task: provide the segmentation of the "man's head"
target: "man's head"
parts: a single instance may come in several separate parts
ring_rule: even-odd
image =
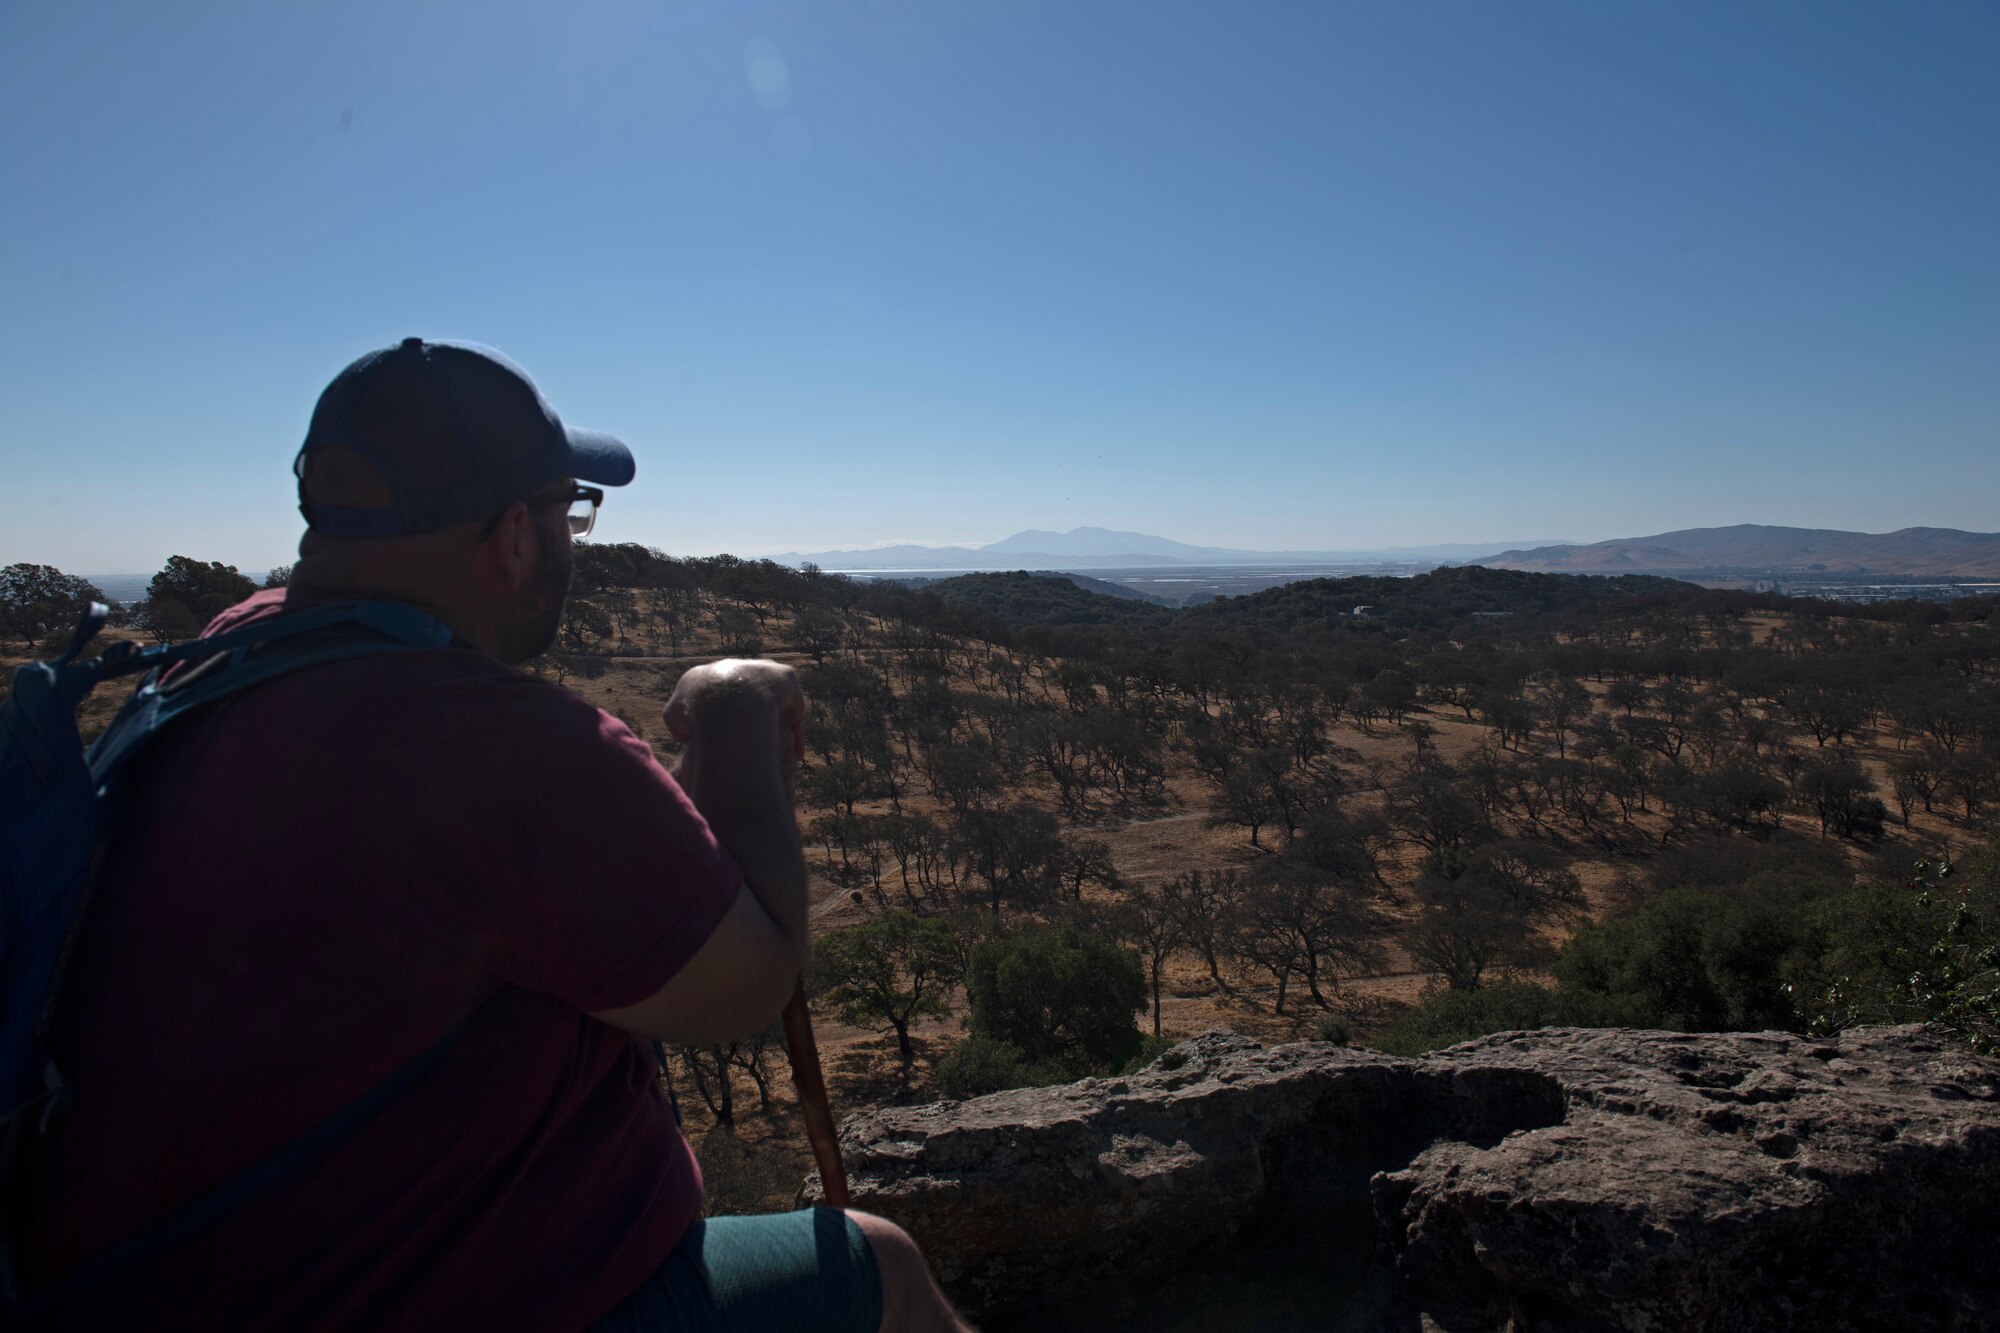
[[[572,575],[571,525],[569,518],[577,487],[566,478],[550,489],[523,501],[542,555],[529,570],[519,598],[508,601],[497,621],[496,656],[509,663],[522,662],[547,650],[555,641]],[[505,511],[495,519],[505,519]]]
[[[521,661],[545,649],[554,638],[570,576],[572,536],[586,532],[602,492],[579,481],[618,487],[633,477],[634,461],[623,444],[608,436],[565,428],[522,370],[494,350],[463,343],[427,343],[415,338],[359,359],[340,373],[321,396],[295,464],[302,512],[309,524],[294,584],[401,597],[430,606],[472,642],[507,661]]]

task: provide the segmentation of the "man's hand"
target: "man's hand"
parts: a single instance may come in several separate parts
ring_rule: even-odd
[[[791,792],[804,751],[805,696],[791,667],[765,660],[726,659],[692,668],[681,677],[663,711],[663,719],[673,739],[690,752],[682,761],[682,773],[690,771],[689,761],[698,746],[704,762],[758,763],[758,753],[775,754],[785,790]]]

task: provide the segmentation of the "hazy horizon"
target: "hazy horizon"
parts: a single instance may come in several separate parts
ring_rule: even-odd
[[[829,572],[886,575],[961,572],[1018,567],[1010,562],[1022,559],[1046,559],[1056,561],[1047,567],[1081,573],[1094,569],[1174,569],[1182,566],[1170,559],[1156,564],[1143,561],[1103,565],[1082,563],[1112,555],[1147,555],[1141,548],[1064,551],[1054,542],[1047,549],[1009,544],[1035,533],[1062,538],[1084,532],[1105,533],[1101,525],[1084,525],[1065,534],[1034,528],[1017,528],[1004,537],[990,540],[926,543],[898,540],[853,547],[806,551],[795,548],[762,551],[727,549],[709,552],[666,552],[681,559],[713,555],[731,555],[745,559],[807,558],[835,554],[862,554],[912,546],[937,551],[960,550],[972,554],[989,553],[1000,558],[983,565],[829,567]],[[1273,568],[1285,565],[1284,557],[1312,556],[1306,563],[1346,563],[1365,565],[1369,560],[1344,558],[1378,556],[1383,566],[1457,562],[1506,551],[1566,546],[1588,546],[1594,543],[1570,538],[1520,538],[1501,541],[1403,544],[1371,548],[1302,548],[1280,549],[1236,548],[1240,554],[1274,556]],[[66,572],[125,580],[147,577],[164,559],[150,565],[123,569],[68,567]],[[200,559],[215,559],[260,576],[275,565],[292,563],[289,559],[266,564],[229,560],[227,556],[180,551]],[[1197,570],[1229,568],[1231,561],[1202,562],[1199,551],[1182,559],[1186,568]],[[1165,533],[1118,533],[1154,542],[1188,545]],[[1640,540],[1669,533],[1623,534],[1622,538],[1596,540]],[[1746,526],[1778,526],[1790,531],[1812,531],[1790,525],[1752,525]],[[1692,531],[1718,531],[1717,525],[1704,525]],[[659,550],[659,544],[626,537]],[[595,533],[590,540],[600,542],[611,540]],[[1457,547],[1451,554],[1427,555]],[[1242,567],[1252,567],[1256,562],[1242,561]],[[1227,548],[1203,547],[1206,552]],[[2000,536],[1989,532],[1970,535]],[[0,565],[12,562],[0,556]]]
[[[0,556],[82,571],[148,570],[175,552],[257,568],[292,560],[299,530],[289,465],[319,389],[354,356],[411,334],[487,341],[526,365],[566,421],[623,437],[640,460],[636,484],[610,497],[597,536],[689,554],[840,550],[900,537],[935,546],[1037,525],[1102,525],[1231,549],[1367,550],[1556,531],[1580,542],[1748,522],[1882,533],[1914,525],[1990,530],[2000,501],[1993,451],[2000,414],[2000,82],[2000,10],[1975,4],[1609,7],[1585,2],[1400,6],[1126,4],[678,3],[599,0],[563,7],[315,1],[295,6],[17,6],[0,13],[0,283],[10,316],[0,328]]]

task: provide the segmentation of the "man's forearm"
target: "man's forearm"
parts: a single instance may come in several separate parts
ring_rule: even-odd
[[[732,734],[726,743],[694,742],[683,755],[674,774],[721,844],[737,862],[752,893],[803,961],[807,946],[806,868],[790,797],[775,759],[779,742],[774,726],[768,738]]]

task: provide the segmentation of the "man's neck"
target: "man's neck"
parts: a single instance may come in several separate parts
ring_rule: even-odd
[[[497,637],[462,607],[453,605],[453,600],[410,579],[359,568],[351,564],[307,556],[295,566],[288,587],[288,594],[315,601],[342,600],[385,600],[406,603],[428,613],[450,628],[460,641],[482,653],[497,658]]]

